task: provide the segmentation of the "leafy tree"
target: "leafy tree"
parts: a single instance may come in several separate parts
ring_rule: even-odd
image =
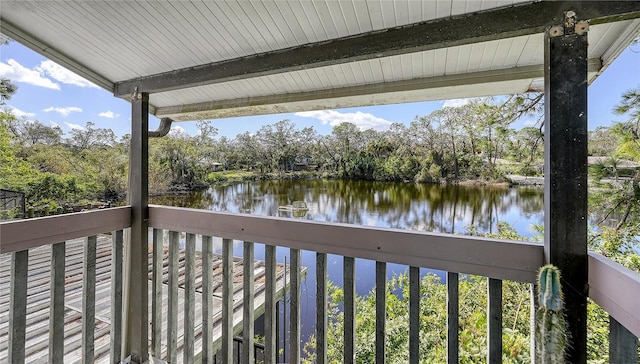
[[[627,122],[618,123],[612,127],[612,131],[620,137],[621,143],[617,151],[617,154],[631,159],[640,161],[640,88],[629,90],[622,95],[620,103],[614,108],[614,112],[621,115],[628,114],[630,118]]]
[[[0,188],[12,189],[17,190],[21,190],[24,184],[37,177],[38,172],[31,167],[27,162],[17,157],[17,149],[13,141],[14,137],[9,131],[9,124],[15,122],[15,116],[9,112],[5,111],[0,111]]]
[[[14,84],[8,79],[3,77],[0,77],[0,106],[5,105],[6,101],[11,99],[11,98],[15,92],[16,92],[18,87]]]
[[[618,135],[612,131],[610,127],[600,126],[594,130],[589,132],[588,141],[588,153],[592,156],[610,156],[614,154],[618,146]]]
[[[36,120],[34,121],[24,119],[22,120],[17,120],[12,126],[12,131],[16,138],[19,144],[26,148],[32,147],[36,145],[55,145],[61,143],[63,132],[59,126],[49,127]]]
[[[91,122],[87,122],[84,129],[74,128],[71,131],[71,137],[69,141],[73,146],[81,150],[99,146],[112,146],[115,141],[115,135],[111,129],[101,128],[94,128],[95,123]]]

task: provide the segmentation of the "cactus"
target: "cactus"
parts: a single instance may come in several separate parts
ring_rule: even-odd
[[[564,314],[564,304],[562,291],[560,281],[560,270],[551,264],[541,267],[538,278],[538,299],[539,307],[536,316],[536,331],[535,335],[536,345],[536,362],[544,364],[555,363],[565,363],[565,354],[568,343],[567,326]]]

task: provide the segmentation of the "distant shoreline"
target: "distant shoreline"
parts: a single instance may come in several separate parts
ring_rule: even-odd
[[[509,180],[510,184],[514,186],[544,186],[544,177],[536,176],[526,176],[510,174],[505,176],[507,180]]]

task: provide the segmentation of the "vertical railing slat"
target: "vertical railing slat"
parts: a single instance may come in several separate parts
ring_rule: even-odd
[[[531,364],[536,364],[536,335],[535,331],[536,323],[536,314],[538,307],[538,303],[536,293],[537,293],[537,289],[535,284],[529,284],[530,302],[530,352]]]
[[[222,253],[223,265],[223,272],[222,315],[222,363],[232,363],[234,350],[233,339],[233,253],[233,241],[230,239],[223,239]]]
[[[255,281],[254,277],[255,273],[254,262],[254,243],[245,241],[243,255],[243,323],[242,360],[241,362],[245,364],[254,364],[254,301]]]
[[[280,337],[281,339],[280,333],[280,329],[281,325],[280,324],[281,320],[280,315],[280,304],[281,300],[277,300],[275,304],[275,309],[276,313],[275,324],[276,334],[275,343],[276,363],[280,362]],[[286,278],[286,270],[284,274]],[[286,287],[286,284],[284,286]]]
[[[317,280],[316,309],[316,360],[317,364],[323,364],[327,363],[327,337],[326,337],[328,326],[327,304],[328,298],[327,271],[327,253],[316,253],[316,276]]]
[[[162,351],[162,307],[163,303],[162,299],[163,275],[163,230],[154,228],[153,231],[152,274],[152,319],[151,348],[153,356],[159,359]]]
[[[446,278],[447,286],[447,363],[451,364],[459,362],[459,344],[458,346],[459,337],[459,273],[447,272],[447,280]]]
[[[87,364],[94,363],[94,347],[95,325],[95,299],[96,277],[96,258],[97,236],[86,237],[84,249],[83,289],[82,304],[82,323],[83,327],[82,334],[82,362]]]
[[[111,326],[110,349],[110,363],[117,364],[121,362],[122,333],[123,293],[123,274],[122,270],[123,266],[123,238],[124,234],[123,229],[113,232],[112,239],[111,274]]]
[[[638,363],[638,338],[625,327],[613,318],[614,317],[609,316],[609,328],[610,332],[609,339],[609,363]]]
[[[409,364],[418,364],[420,355],[419,350],[420,317],[420,268],[411,266],[409,270]]]
[[[8,350],[8,362],[11,363],[21,364],[25,362],[25,346],[26,324],[27,287],[28,267],[28,250],[12,253],[11,263],[10,304],[9,327]]]
[[[179,243],[180,233],[173,231],[169,231],[169,266],[168,289],[167,325],[167,360],[171,363],[176,363],[178,355],[177,350],[178,322],[178,290],[179,268]]]
[[[488,333],[487,364],[502,363],[502,280],[490,278],[488,278],[488,298],[487,317]]]
[[[202,277],[203,281],[202,294],[202,364],[213,364],[214,360],[213,343],[213,241],[211,236],[202,236]]]
[[[385,364],[385,338],[386,332],[385,328],[386,320],[386,262],[377,261],[376,264],[376,353],[375,360],[377,364]]]
[[[276,364],[277,347],[276,343],[277,335],[277,316],[276,307],[277,303],[275,299],[277,287],[276,272],[276,247],[271,245],[265,245],[265,314],[264,318],[265,334],[265,339],[264,362],[267,364]]]
[[[66,242],[62,242],[52,245],[51,260],[50,304],[49,331],[49,363],[63,363],[64,357],[64,350],[60,349],[64,347],[64,315],[65,309],[64,305],[65,287],[65,270]]]
[[[300,315],[301,309],[300,302],[301,292],[300,294],[301,280],[301,253],[299,249],[290,249],[291,261],[291,268],[290,272],[291,276],[291,286],[290,317],[290,336],[289,340],[290,350],[290,363],[300,363]]]
[[[355,359],[355,259],[351,257],[344,257],[343,265],[344,265],[343,273],[344,289],[344,362],[348,364],[354,363]]]
[[[183,357],[183,362],[188,363],[193,362],[195,354],[194,349],[195,333],[195,248],[196,238],[195,234],[186,233],[185,266],[185,279],[184,288],[185,292],[184,305]]]

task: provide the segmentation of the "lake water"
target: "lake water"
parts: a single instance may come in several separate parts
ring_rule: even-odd
[[[277,216],[316,221],[336,222],[360,225],[449,233],[465,233],[471,224],[483,232],[496,232],[498,222],[508,222],[521,236],[532,237],[531,225],[543,223],[543,189],[530,187],[510,188],[451,186],[404,183],[336,180],[286,181],[279,180],[231,183],[188,195],[157,196],[150,199],[150,203],[236,213],[243,213],[266,216]],[[301,298],[302,342],[315,330],[315,252],[302,251],[302,265],[308,268],[306,280],[302,282]],[[369,293],[375,285],[375,261],[357,259],[356,264],[356,291],[361,295]],[[342,257],[329,255],[328,260],[329,279],[342,286]],[[309,211],[302,216],[292,216],[291,212],[281,211],[277,208],[299,200],[306,201]],[[388,264],[387,273],[389,277],[407,271],[406,265]],[[277,262],[289,261],[289,249],[277,248]],[[264,246],[256,243],[255,252],[256,259],[264,259]],[[234,248],[234,255],[242,256],[242,246],[239,241]],[[444,273],[423,269],[420,273],[434,272],[442,277]]]

